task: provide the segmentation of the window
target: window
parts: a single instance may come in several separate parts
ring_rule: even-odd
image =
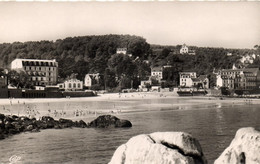
[[[72,88],[72,86],[70,82],[69,84],[69,88]]]
[[[78,84],[78,88],[81,88],[81,86],[79,82]]]
[[[73,88],[76,88],[76,83],[74,83],[73,86]]]

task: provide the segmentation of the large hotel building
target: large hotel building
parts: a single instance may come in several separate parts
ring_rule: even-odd
[[[55,59],[53,60],[47,60],[29,59],[14,59],[11,64],[11,68],[12,70],[23,71],[27,72],[30,77],[30,81],[32,81],[34,85],[44,86],[49,85],[53,85],[57,84],[58,70],[58,63]]]

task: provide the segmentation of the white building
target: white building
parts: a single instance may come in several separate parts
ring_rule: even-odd
[[[151,76],[155,77],[159,80],[163,79],[163,67],[154,67],[152,68],[151,69]]]
[[[64,89],[68,91],[70,90],[71,91],[82,90],[83,88],[83,81],[82,81],[75,79],[71,79],[64,82]]]
[[[186,44],[182,45],[182,48],[180,50],[180,54],[184,54],[189,52],[188,47],[187,48]]]
[[[96,74],[87,74],[85,75],[84,84],[85,86],[90,87],[94,85],[95,84],[99,84],[100,82],[100,74],[98,73]]]
[[[127,48],[117,48],[116,54],[117,53],[118,54],[122,54],[126,55],[127,53]]]
[[[188,46],[185,44],[183,45],[182,46],[180,50],[180,54],[187,54],[192,55],[196,55],[195,51],[193,50],[189,50]]]
[[[180,74],[180,86],[185,87],[191,87],[193,86],[193,82],[192,78],[196,78],[196,72],[182,72],[178,73]]]
[[[221,74],[218,74],[216,77],[216,85],[218,88],[223,87],[223,79]]]
[[[256,58],[255,54],[251,55],[249,55],[243,56],[240,60],[241,63],[246,64],[252,64],[253,63],[255,58]]]
[[[53,60],[46,60],[28,59],[16,59],[11,62],[11,68],[12,70],[21,71],[25,71],[30,77],[30,81],[32,81],[34,85],[38,86],[39,85],[44,85],[42,86],[50,85],[54,85],[57,83],[58,71],[58,63],[55,59]]]

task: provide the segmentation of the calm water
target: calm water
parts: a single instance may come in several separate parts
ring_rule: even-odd
[[[234,136],[238,128],[243,127],[251,126],[259,129],[260,125],[260,105],[238,104],[228,104],[220,103],[200,104],[193,101],[194,105],[182,105],[196,99],[182,99],[178,98],[173,99],[165,98],[166,99],[150,100],[109,101],[89,102],[70,102],[68,108],[68,103],[53,103],[49,104],[51,109],[64,110],[68,111],[73,108],[83,108],[99,110],[118,108],[122,109],[122,111],[137,110],[142,112],[136,112],[122,113],[118,115],[119,118],[131,120],[133,128],[123,129],[79,129],[79,128],[55,130],[43,130],[38,133],[24,133],[10,137],[0,141],[0,163],[8,163],[11,156],[16,155],[21,157],[20,163],[78,163],[99,164],[108,163],[117,147],[133,136],[144,133],[149,133],[159,131],[183,131],[191,134],[198,139],[202,147],[204,153],[209,163],[212,163],[230,143]],[[37,108],[46,107],[46,104],[37,104]],[[88,123],[89,118],[82,118]],[[172,104],[180,104],[176,106]]]

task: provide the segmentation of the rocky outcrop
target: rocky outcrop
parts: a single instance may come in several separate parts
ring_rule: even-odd
[[[174,163],[183,164],[202,164],[207,163],[202,151],[201,147],[198,141],[189,134],[181,132],[158,132],[147,135],[144,134],[136,136],[130,139],[127,143],[122,145],[118,147],[113,156],[109,164],[128,164],[126,163],[145,164],[155,163],[166,164]]]
[[[122,120],[114,116],[108,115],[99,116],[98,118],[87,124],[82,120],[78,121],[74,121],[67,119],[61,118],[58,120],[53,120],[55,119],[49,116],[43,116],[40,120],[36,120],[35,118],[30,119],[30,118],[23,116],[20,117],[13,115],[12,116],[8,115],[0,114],[0,139],[3,139],[10,135],[16,134],[29,131],[30,132],[38,132],[42,129],[53,129],[51,128],[57,129],[70,128],[74,127],[83,128],[87,127],[92,128],[90,127],[97,128],[118,127],[131,127],[132,125],[130,121],[126,120]]]
[[[214,163],[215,164],[226,164],[230,163],[235,164],[259,164],[260,162],[260,132],[255,130],[256,129],[249,127],[251,128],[242,128],[238,130],[234,138],[231,143]]]
[[[73,122],[72,120],[67,119],[63,119],[55,120],[51,117],[47,116],[43,116],[40,120],[36,120],[35,118],[30,119],[30,118],[23,116],[19,117],[14,115],[10,116],[8,115],[0,114],[0,139],[3,139],[7,137],[7,136],[29,131],[30,132],[39,132],[41,128],[42,129],[50,129],[54,128],[58,129],[67,128],[78,127],[83,128],[87,127],[87,124],[83,121],[82,120]]]
[[[110,115],[103,115],[101,116],[100,116],[94,120],[89,123],[88,122],[88,127],[102,128],[115,127],[115,128],[122,127],[132,127],[132,125],[130,121],[126,120],[122,120],[114,116]]]

